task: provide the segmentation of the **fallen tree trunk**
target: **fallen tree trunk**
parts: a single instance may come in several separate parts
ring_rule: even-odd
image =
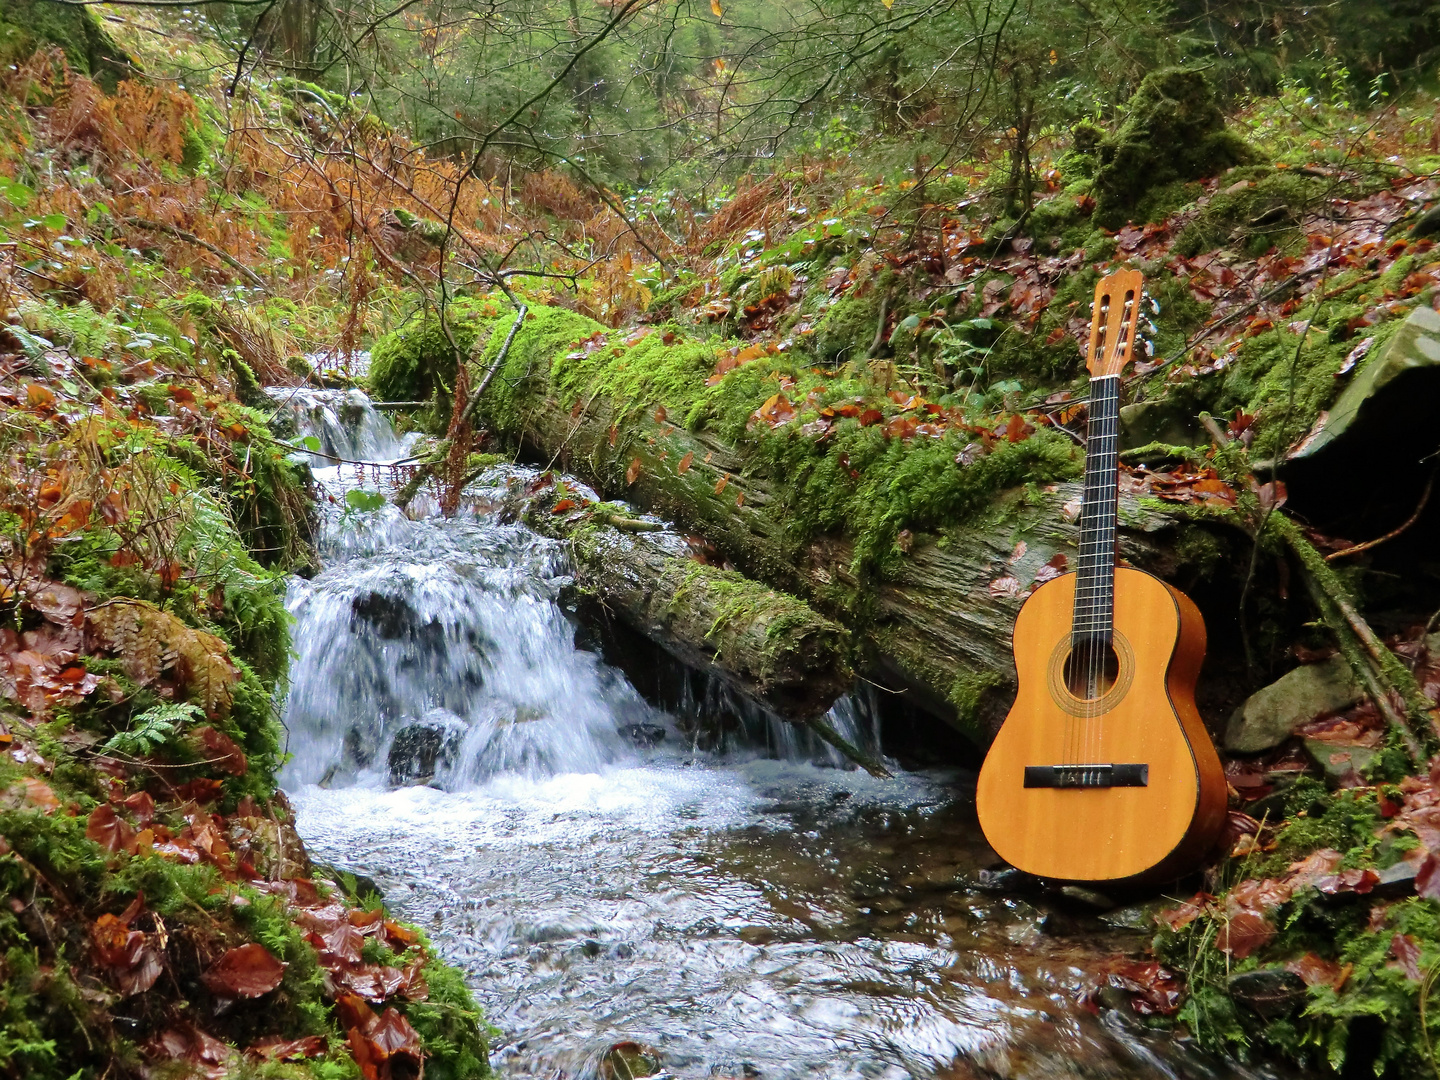
[[[697,562],[683,537],[658,522],[643,521],[619,504],[593,504],[581,507],[561,489],[551,485],[527,499],[522,515],[539,532],[569,541],[577,585],[612,614],[690,667],[721,679],[739,693],[788,721],[808,723],[823,715],[853,683],[848,636],[843,627],[813,610],[806,602],[729,570]]]
[[[788,534],[782,502],[767,478],[736,448],[707,430],[689,431],[673,423],[652,403],[613,401],[598,393],[566,402],[550,381],[552,343],[536,341],[522,328],[502,377],[505,391],[487,395],[476,411],[492,432],[520,445],[532,458],[575,475],[607,496],[622,498],[698,534],[745,574],[802,598],[849,629],[856,666],[868,677],[909,695],[918,706],[950,722],[976,743],[986,743],[1002,719],[1016,683],[1010,641],[1014,618],[1029,591],[1075,554],[1080,484],[1069,483],[1003,492],[983,515],[938,533],[913,537],[900,565],[882,579],[860,579],[851,542],[829,536],[798,542]],[[1139,566],[1153,565],[1162,555],[1149,535],[1176,520],[1153,501],[1122,498],[1122,552]],[[673,587],[673,581],[654,568],[640,571],[653,579],[630,587],[636,596]]]

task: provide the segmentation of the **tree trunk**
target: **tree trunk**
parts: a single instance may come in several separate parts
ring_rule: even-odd
[[[636,519],[624,505],[603,503],[555,514],[561,493],[553,487],[528,499],[522,512],[528,524],[546,535],[569,540],[577,585],[612,614],[690,667],[721,679],[745,697],[787,720],[807,723],[823,715],[853,683],[848,635],[839,624],[819,614],[803,601],[732,571],[698,562],[683,536],[659,524]]]
[[[708,431],[691,432],[655,417],[652,405],[623,408],[597,397],[572,408],[552,395],[538,363],[502,409],[486,398],[477,410],[496,433],[521,444],[532,458],[574,474],[601,492],[673,521],[711,544],[745,574],[804,599],[849,630],[857,668],[869,678],[906,694],[917,706],[948,721],[977,744],[989,742],[1016,688],[1010,636],[1021,602],[1058,554],[1073,561],[1078,530],[1073,520],[1082,487],[1077,483],[1002,492],[987,514],[943,535],[918,537],[897,573],[882,582],[862,582],[853,573],[854,553],[848,540],[826,536],[798,545],[786,536],[775,492],[764,477],[748,472],[741,453]],[[1122,552],[1139,566],[1154,565],[1164,552],[1147,535],[1174,523],[1176,518],[1124,496],[1120,508]],[[637,553],[627,571],[641,576],[617,592],[663,595],[672,582]],[[640,624],[653,616],[637,609],[635,626]]]

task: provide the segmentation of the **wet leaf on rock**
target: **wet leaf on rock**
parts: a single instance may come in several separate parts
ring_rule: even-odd
[[[201,980],[212,993],[229,998],[256,998],[276,989],[282,981],[286,965],[274,957],[264,946],[253,942],[229,950],[201,976]]]

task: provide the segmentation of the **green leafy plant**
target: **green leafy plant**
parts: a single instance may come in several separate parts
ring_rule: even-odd
[[[147,710],[135,716],[130,730],[115,733],[102,746],[102,750],[134,756],[146,756],[177,736],[184,722],[204,719],[204,710],[192,703],[166,703]]]

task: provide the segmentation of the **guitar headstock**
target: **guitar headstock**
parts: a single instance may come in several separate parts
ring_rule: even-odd
[[[1138,270],[1117,270],[1102,278],[1097,284],[1092,314],[1092,321],[1087,366],[1092,378],[1121,374],[1132,358],[1143,291],[1143,275]]]

